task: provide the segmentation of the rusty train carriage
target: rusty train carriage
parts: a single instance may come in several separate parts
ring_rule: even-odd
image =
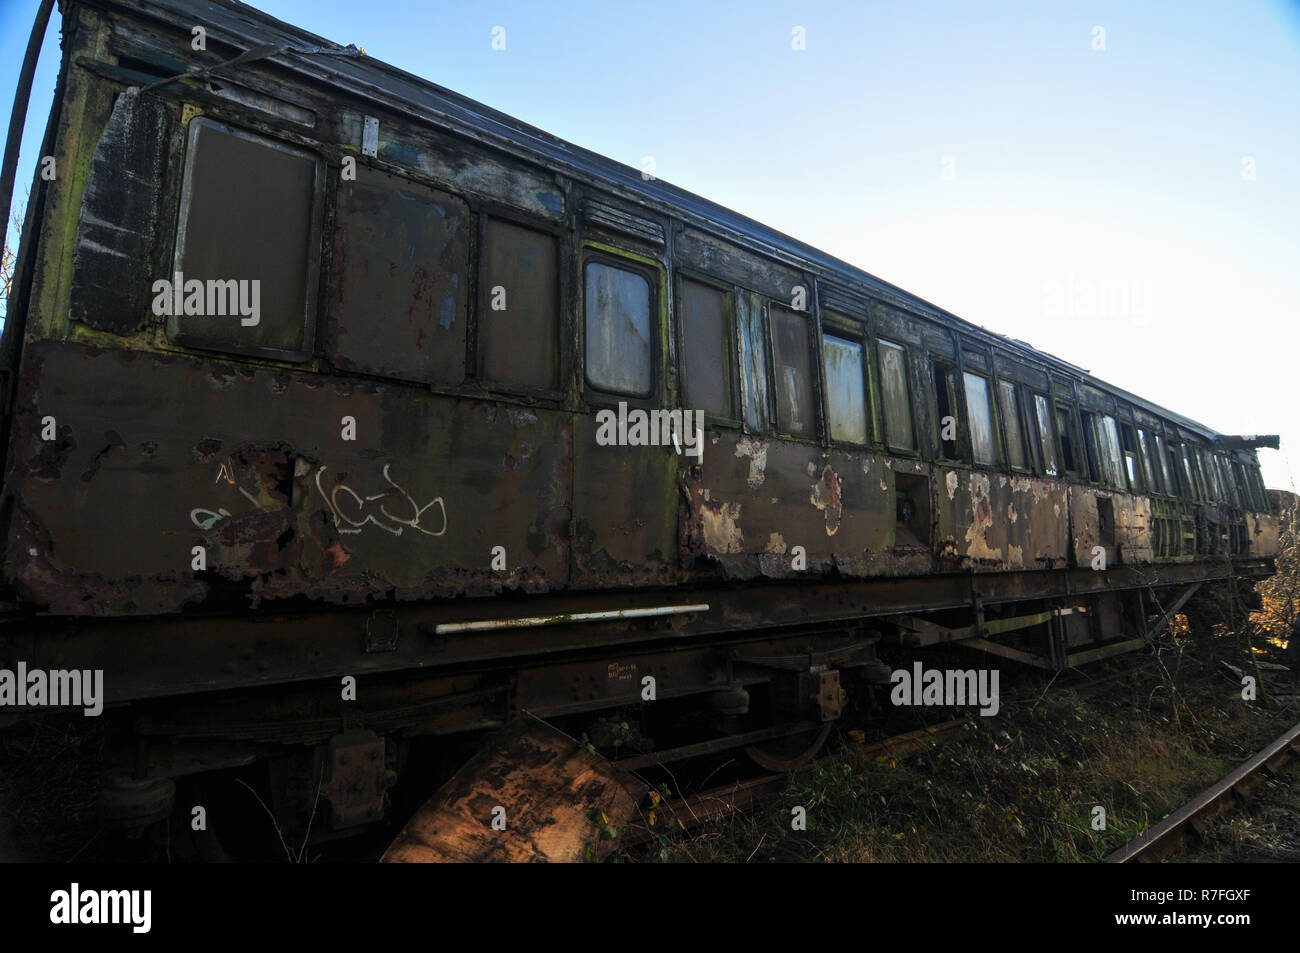
[[[639,703],[643,676],[655,675],[660,699],[706,696],[744,732],[833,721],[842,706],[841,672],[888,681],[874,650],[882,637],[916,646],[951,640],[1050,668],[1130,649],[1198,587],[1270,574],[1277,540],[1251,440],[1232,440],[1091,377],[1085,370],[964,322],[880,280],[738,215],[229,0],[72,0],[64,4],[64,65],[43,153],[58,156],[59,177],[34,187],[2,357],[8,375],[5,578],[10,587],[0,664],[102,670],[119,737],[115,801],[136,822],[165,810],[172,779],[269,757],[289,816],[317,767],[327,767],[330,826],[342,830],[377,818],[389,778],[345,768],[351,751],[400,771],[404,739],[497,726],[521,708],[551,718]],[[664,446],[600,447],[595,411],[699,407],[708,415],[702,463]],[[154,281],[179,272],[197,279],[260,279],[259,321],[155,313]],[[340,701],[339,678],[360,679],[357,701]],[[747,715],[740,685],[767,700]],[[192,27],[206,29],[207,50],[191,49]]]

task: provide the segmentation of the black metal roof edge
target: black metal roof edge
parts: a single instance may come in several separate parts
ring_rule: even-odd
[[[367,55],[353,58],[290,51],[265,59],[283,68],[306,75],[317,82],[327,82],[352,94],[394,107],[399,102],[420,111],[420,117],[461,132],[476,132],[489,143],[545,167],[560,164],[627,198],[667,215],[697,219],[688,224],[709,230],[758,252],[804,269],[811,265],[862,295],[887,299],[941,325],[950,324],[980,340],[1082,378],[1129,403],[1210,438],[1219,432],[1094,376],[1089,371],[1025,343],[979,326],[862,269],[764,224],[661,179],[643,180],[640,170],[574,144],[456,92]],[[186,29],[203,24],[212,40],[245,49],[270,42],[296,41],[304,45],[343,49],[341,45],[283,21],[238,0],[66,0],[65,14],[76,5],[106,9],[117,8]],[[410,93],[423,94],[424,102],[409,98]]]

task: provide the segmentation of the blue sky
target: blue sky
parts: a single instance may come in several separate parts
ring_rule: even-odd
[[[1259,451],[1267,484],[1290,488],[1300,467],[1300,329],[1300,2],[1173,3],[787,3],[430,3],[425,0],[258,0],[257,7],[336,42],[363,45],[369,54],[502,110],[584,147],[638,167],[651,155],[658,176],[794,235],[987,328],[1027,341],[1222,432],[1283,434],[1283,451]],[[43,51],[20,165],[18,195],[29,185],[57,71],[57,35]],[[0,0],[0,84],[12,92],[37,0]],[[492,50],[492,30],[504,26],[506,49]],[[794,28],[803,27],[806,49],[791,48]]]

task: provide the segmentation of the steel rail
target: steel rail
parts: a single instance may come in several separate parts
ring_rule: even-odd
[[[1106,863],[1154,862],[1167,856],[1180,846],[1189,828],[1199,835],[1203,822],[1228,812],[1235,804],[1235,796],[1244,798],[1246,791],[1260,773],[1277,770],[1293,756],[1300,756],[1300,724],[1297,724],[1212,786],[1199,794],[1182,807],[1105,858]]]

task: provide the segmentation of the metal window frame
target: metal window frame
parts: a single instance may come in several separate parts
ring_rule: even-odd
[[[193,185],[193,170],[197,155],[197,139],[202,128],[210,128],[294,156],[311,160],[314,167],[313,194],[308,232],[308,256],[305,284],[302,346],[296,349],[277,348],[258,345],[218,344],[197,341],[180,330],[177,315],[168,315],[165,327],[166,336],[171,343],[190,349],[272,359],[297,364],[305,363],[314,357],[319,317],[319,300],[326,177],[326,162],[319,152],[299,146],[293,146],[264,134],[251,132],[224,121],[205,116],[197,116],[189,121],[185,134],[186,147],[177,212],[177,224],[172,254],[172,274],[179,271],[188,233],[188,221]]]
[[[738,297],[743,291],[733,283],[687,266],[676,266],[673,270],[673,281],[675,285],[673,327],[679,345],[676,356],[678,369],[678,391],[684,405],[686,400],[685,348],[688,340],[683,316],[681,291],[683,283],[688,281],[711,288],[723,294],[725,300],[724,309],[725,335],[722,342],[724,359],[728,375],[728,398],[732,415],[727,417],[717,417],[705,410],[705,423],[729,429],[739,430],[743,428],[743,398],[738,338],[737,303]]]

